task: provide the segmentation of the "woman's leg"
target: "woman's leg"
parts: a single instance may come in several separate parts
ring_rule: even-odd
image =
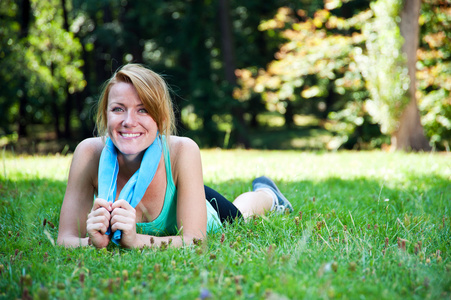
[[[291,204],[280,191],[274,182],[270,178],[263,176],[255,179],[252,183],[253,191],[245,193],[236,198],[233,203],[242,213],[245,219],[253,215],[260,215],[264,214],[268,211],[275,211],[278,213],[292,212],[293,209]]]
[[[219,216],[222,223],[227,222],[232,222],[236,218],[242,217],[241,213],[233,203],[229,201],[223,196],[219,193],[208,186],[204,186],[205,190],[206,198],[217,212]]]
[[[233,203],[238,209],[242,214],[245,219],[246,219],[253,215],[260,215],[264,214],[269,211],[270,211],[273,205],[273,197],[265,191],[257,191],[247,192],[242,194],[235,199]]]
[[[255,214],[259,215],[263,214],[271,209],[273,202],[273,198],[267,193],[263,191],[253,191],[242,194],[235,199],[233,203],[228,200],[216,191],[205,185],[205,190],[206,198],[217,212],[222,223],[226,222],[230,222],[236,217],[244,217],[245,219]]]
[[[246,219],[253,215],[262,215],[269,211],[276,211],[283,214],[286,211],[292,212],[293,210],[291,204],[280,191],[272,180],[267,177],[263,176],[255,179],[252,183],[253,191],[244,193],[237,197],[232,203],[216,191],[206,186],[205,187],[206,199],[212,204],[213,208],[217,211],[222,222],[231,221],[237,217],[243,217]]]

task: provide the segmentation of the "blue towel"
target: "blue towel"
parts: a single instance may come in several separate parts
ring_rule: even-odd
[[[140,168],[135,172],[122,189],[118,199],[125,199],[131,206],[135,208],[144,195],[156,172],[162,155],[162,144],[161,137],[158,135],[154,141],[146,150],[142,159]],[[110,138],[107,138],[105,147],[102,151],[99,163],[98,176],[98,197],[106,200],[109,202],[114,202],[116,198],[117,184],[117,177],[119,169],[119,165],[117,159],[117,150]],[[121,238],[121,231],[118,230],[113,234],[112,241],[118,245]],[[112,232],[110,227],[106,233],[108,235]]]

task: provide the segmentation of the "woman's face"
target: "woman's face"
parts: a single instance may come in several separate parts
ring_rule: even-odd
[[[129,83],[117,82],[111,88],[108,96],[107,119],[107,126],[109,136],[119,151],[126,156],[138,155],[152,144],[157,135],[158,127],[156,123],[146,110],[143,105],[133,85]]]

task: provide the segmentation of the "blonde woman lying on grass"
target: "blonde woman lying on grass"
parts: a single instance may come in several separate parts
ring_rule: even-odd
[[[76,148],[70,169],[67,187],[62,206],[59,225],[58,243],[67,247],[74,247],[92,245],[98,248],[106,247],[112,241],[125,248],[141,248],[145,246],[158,246],[163,242],[178,246],[192,243],[193,239],[201,239],[220,228],[222,223],[272,210],[279,211],[292,210],[291,204],[280,192],[275,184],[268,177],[259,177],[253,181],[253,191],[242,194],[232,203],[211,188],[204,186],[200,152],[196,143],[190,139],[173,135],[174,125],[174,115],[167,85],[158,74],[137,64],[128,64],[117,71],[107,83],[99,101],[97,117],[97,127],[102,136],[84,140]]]

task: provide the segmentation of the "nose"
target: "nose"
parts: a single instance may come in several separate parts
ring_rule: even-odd
[[[124,117],[123,123],[122,123],[124,127],[132,127],[136,126],[137,122],[137,117],[134,112],[128,110]]]

